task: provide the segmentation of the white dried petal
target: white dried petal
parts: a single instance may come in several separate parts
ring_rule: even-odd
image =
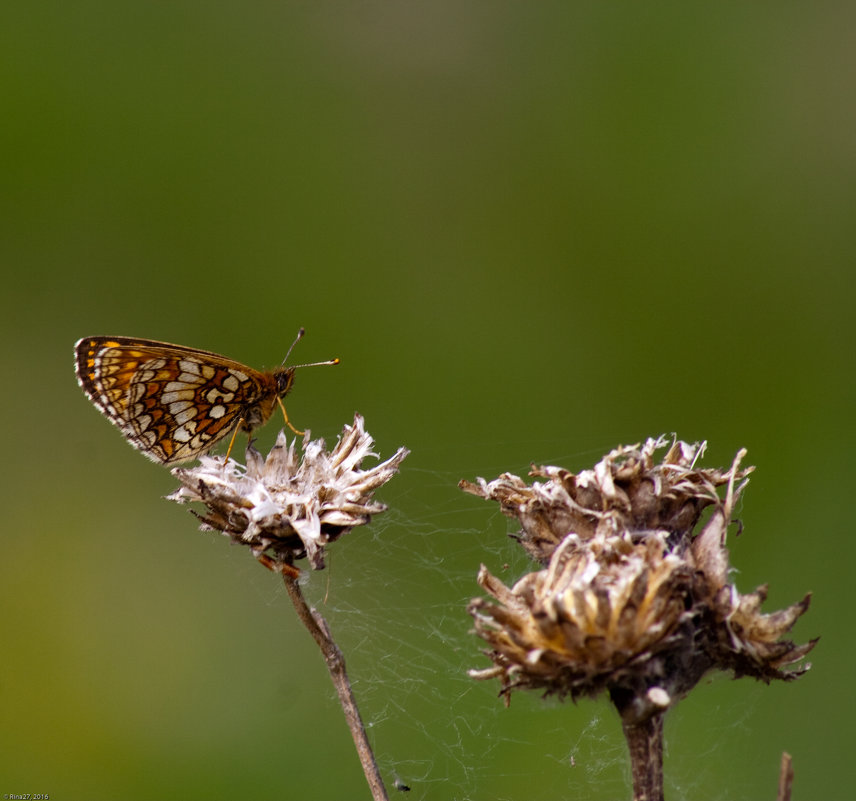
[[[373,438],[365,431],[363,418],[356,414],[353,426],[346,426],[335,447],[328,453],[322,439],[310,440],[307,432],[302,443],[302,458],[298,456],[295,438],[289,443],[284,432],[280,433],[274,447],[264,460],[254,449],[248,449],[246,468],[232,459],[203,456],[196,468],[178,468],[172,471],[183,485],[168,498],[179,502],[198,501],[209,507],[202,523],[252,547],[257,557],[269,549],[278,562],[289,563],[305,554],[315,568],[323,567],[323,547],[356,526],[368,523],[372,515],[384,511],[386,506],[372,500],[371,494],[394,475],[408,451],[402,447],[390,459],[366,470],[360,469],[361,462],[372,453]]]

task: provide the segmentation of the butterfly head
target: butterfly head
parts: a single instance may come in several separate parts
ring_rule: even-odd
[[[276,383],[277,393],[280,398],[284,397],[291,389],[294,383],[295,367],[281,367],[274,370],[274,378]]]

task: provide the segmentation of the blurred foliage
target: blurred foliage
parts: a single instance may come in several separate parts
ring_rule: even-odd
[[[35,3],[5,7],[0,27],[3,175],[0,181],[5,448],[2,472],[0,743],[1,790],[71,799],[366,798],[367,792],[323,667],[273,576],[160,498],[176,486],[169,474],[134,453],[75,387],[70,348],[88,334],[134,334],[218,351],[257,367],[278,365],[300,324],[308,329],[295,360],[341,357],[339,368],[300,372],[288,409],[295,424],[332,439],[359,410],[384,457],[403,444],[413,452],[382,497],[393,509],[366,531],[337,543],[330,571],[311,576],[308,590],[340,634],[382,767],[417,799],[628,798],[628,774],[618,722],[602,704],[560,705],[522,696],[506,711],[491,688],[466,679],[465,668],[485,665],[464,610],[481,560],[510,579],[527,569],[496,510],[456,491],[457,479],[525,471],[529,462],[588,468],[612,447],[664,432],[711,442],[706,463],[726,466],[741,445],[757,468],[740,513],[746,531],[730,544],[742,591],[769,580],[771,610],[816,592],[796,639],[822,635],[810,674],[796,684],[774,687],[716,679],[698,689],[667,721],[667,791],[671,799],[773,798],[781,750],[794,754],[796,798],[837,798],[852,784],[844,749],[854,736],[853,643],[848,615],[854,547],[846,507],[854,432],[854,48],[855,7],[844,3],[729,6],[357,2],[353,3]],[[267,448],[277,432],[271,423],[258,438]]]

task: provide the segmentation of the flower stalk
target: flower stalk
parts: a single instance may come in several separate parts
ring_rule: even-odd
[[[664,714],[654,714],[640,722],[634,723],[622,719],[622,729],[629,748],[631,765],[634,801],[663,801],[663,736]]]
[[[326,620],[316,611],[310,609],[306,603],[298,582],[297,578],[288,572],[283,572],[283,580],[287,591],[299,618],[311,635],[320,649],[338,696],[374,801],[388,801],[388,796],[381,776],[353,693],[342,653],[332,636]]]

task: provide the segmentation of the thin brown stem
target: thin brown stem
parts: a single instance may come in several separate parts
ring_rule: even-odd
[[[640,722],[623,721],[623,730],[629,746],[633,784],[633,801],[664,801],[663,786],[663,714],[655,714]]]
[[[791,801],[791,793],[794,774],[791,754],[783,752],[781,761],[777,801]]]
[[[283,572],[283,578],[286,589],[299,617],[320,648],[343,709],[347,723],[352,735],[374,801],[388,801],[388,796],[375,760],[352,690],[347,674],[343,655],[333,639],[325,619],[318,613],[308,607],[295,577]]]

